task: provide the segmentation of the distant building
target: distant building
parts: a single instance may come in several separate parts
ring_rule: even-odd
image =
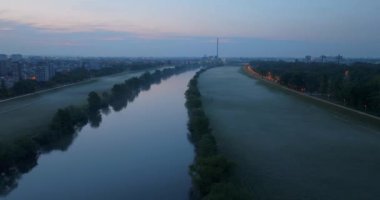
[[[327,57],[328,56],[322,55],[320,57],[322,63],[326,61]]]
[[[22,60],[23,58],[21,54],[14,54],[10,56],[11,61],[13,62],[17,62]]]
[[[0,54],[0,61],[6,61],[8,59],[7,55],[3,54]]]
[[[7,75],[8,69],[9,64],[8,63],[7,61],[0,61],[0,76],[4,76]]]
[[[18,62],[12,62],[11,64],[11,68],[10,72],[12,77],[13,77],[13,79],[17,81],[22,80],[22,70],[23,72],[22,66],[23,68],[22,63]]]
[[[336,56],[336,62],[341,63],[343,60],[343,56],[339,54],[340,55]]]
[[[3,54],[0,54],[0,77],[3,76],[5,76],[7,73],[8,63],[8,59],[7,55]]]
[[[56,75],[56,71],[54,66],[50,65],[49,66],[49,80],[55,76]]]
[[[36,80],[39,81],[43,82],[48,81],[50,80],[50,76],[49,67],[47,66],[37,66],[35,72],[36,76]]]
[[[312,57],[310,55],[306,55],[308,56],[305,56],[305,61],[307,62],[311,62],[312,61]]]

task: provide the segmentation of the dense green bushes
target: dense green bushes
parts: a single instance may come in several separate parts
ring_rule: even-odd
[[[186,97],[186,105],[189,117],[188,128],[190,132],[189,138],[195,147],[196,157],[193,164],[190,167],[190,173],[193,183],[193,189],[191,193],[191,199],[217,200],[240,200],[249,199],[249,194],[228,182],[234,165],[218,152],[217,144],[211,130],[209,121],[202,107],[201,95],[198,89],[198,77],[204,70],[200,70],[189,83],[188,89],[185,93]]]
[[[38,147],[36,143],[31,139],[26,137],[18,139],[13,143],[11,144],[5,143],[1,143],[0,146],[0,156],[1,160],[0,165],[0,170],[4,171],[15,166],[20,166],[18,165],[22,164],[27,161],[33,161],[38,155]],[[1,182],[0,180],[0,184],[1,186]]]
[[[211,192],[203,199],[206,200],[249,200],[251,195],[245,190],[237,187],[230,183],[225,182],[221,182],[221,183],[214,184],[211,189]]]

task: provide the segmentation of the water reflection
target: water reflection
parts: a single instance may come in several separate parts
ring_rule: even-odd
[[[98,128],[102,121],[102,113],[106,115],[111,112],[110,107],[116,112],[119,112],[127,107],[128,103],[132,102],[142,91],[146,91],[150,89],[153,84],[158,84],[172,76],[196,68],[193,66],[186,67],[166,69],[162,70],[157,70],[153,73],[145,73],[139,78],[134,78],[126,80],[124,84],[116,84],[112,89],[112,94],[104,93],[101,95],[108,101],[106,105],[96,110],[89,109],[86,120],[83,120],[74,127],[71,134],[51,134],[48,132],[42,134],[34,139],[40,144],[39,150],[35,156],[28,157],[19,163],[15,163],[13,167],[1,173],[0,180],[0,196],[6,196],[17,187],[18,182],[23,174],[27,173],[36,166],[39,155],[49,153],[56,150],[65,151],[69,148],[80,131],[87,123],[94,128]]]
[[[102,116],[100,112],[101,111],[91,111],[88,116],[88,119],[91,127],[93,128],[97,128],[99,127],[102,120]]]

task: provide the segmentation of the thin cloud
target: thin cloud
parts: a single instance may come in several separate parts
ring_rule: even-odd
[[[14,29],[15,28],[7,27],[0,27],[0,32],[13,31]]]
[[[35,40],[30,42],[36,45],[49,46],[54,46],[69,47],[82,46],[86,46],[86,45],[78,41],[70,40]]]
[[[109,41],[123,41],[127,39],[124,37],[120,37],[114,36],[116,37],[109,37],[101,38],[98,40]]]

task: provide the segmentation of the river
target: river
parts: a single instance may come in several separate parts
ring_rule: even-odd
[[[380,195],[379,185],[380,181],[380,128],[375,124],[370,123],[366,118],[338,110],[293,94],[248,77],[241,72],[239,67],[223,67],[209,70],[201,75],[199,81],[199,86],[203,99],[205,110],[209,118],[221,151],[237,164],[235,182],[242,184],[254,193],[255,199],[276,200],[321,199],[325,200],[334,199],[379,199]]]
[[[193,148],[187,138],[187,112],[184,105],[185,101],[184,93],[188,82],[196,72],[192,71],[172,77],[158,85],[153,85],[150,90],[141,92],[137,98],[121,111],[102,114],[102,120],[100,126],[96,129],[87,124],[78,134],[69,148],[64,151],[54,151],[48,154],[41,155],[36,166],[28,173],[23,175],[17,187],[7,196],[2,198],[9,200],[81,200],[85,199],[98,200],[102,199],[122,200],[129,199],[142,200],[161,199],[170,200],[187,199],[189,190],[191,186],[191,180],[188,174],[188,167],[192,162],[194,155]]]
[[[121,73],[99,77],[77,83],[70,86],[52,90],[46,92],[30,94],[23,97],[3,102],[0,103],[0,141],[5,140],[10,140],[25,135],[45,129],[48,121],[52,118],[58,109],[72,105],[79,105],[84,104],[88,95],[91,91],[101,92],[108,91],[114,84],[123,82],[127,79],[139,76],[146,71],[154,71],[155,69],[150,70],[126,71]],[[161,67],[166,68],[171,66]]]

